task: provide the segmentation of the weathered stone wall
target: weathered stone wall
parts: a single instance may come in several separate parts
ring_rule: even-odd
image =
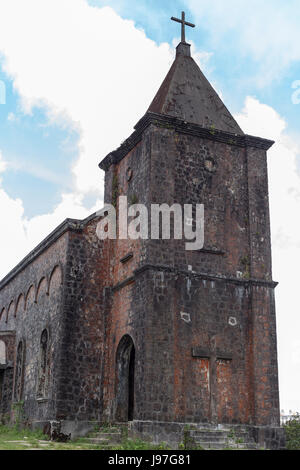
[[[15,365],[14,379],[5,371],[8,384],[24,378],[22,397],[26,416],[32,421],[61,420],[67,422],[115,420],[116,400],[120,370],[130,368],[130,356],[122,358],[123,364],[117,364],[118,345],[127,334],[132,339],[135,351],[134,388],[134,421],[192,423],[278,425],[279,417],[275,311],[271,264],[266,155],[265,150],[235,144],[230,141],[207,139],[195,134],[179,132],[170,126],[152,124],[144,130],[141,140],[117,164],[112,164],[106,174],[105,187],[105,201],[117,207],[119,195],[127,195],[129,205],[140,203],[146,205],[150,214],[150,204],[205,204],[205,246],[201,251],[185,251],[185,240],[99,240],[95,232],[99,218],[92,216],[83,222],[71,221],[69,229],[50,243],[15,274],[0,283],[0,338],[6,341],[11,362]],[[38,396],[40,374],[41,336],[45,329],[49,334],[46,381],[47,394],[43,397]],[[18,364],[17,353],[20,340],[25,347],[23,371]],[[13,385],[5,385],[5,408],[9,407],[9,391]]]
[[[105,308],[106,297],[105,288],[109,283],[108,277],[109,251],[104,248],[106,242],[101,242],[97,237],[96,232],[97,218],[86,223],[81,233],[71,233],[68,246],[64,292],[63,315],[63,330],[61,338],[62,353],[59,371],[59,381],[57,395],[57,419],[62,420],[78,420],[86,421],[97,420],[101,419],[102,403],[102,376],[104,365]]]
[[[104,364],[105,306],[106,298],[105,289],[109,284],[110,248],[98,240],[96,233],[97,218],[91,217],[84,222],[70,221],[70,229],[15,276],[7,281],[0,291],[2,309],[0,334],[7,330],[16,334],[12,361],[16,377],[17,365],[17,349],[21,340],[25,346],[24,365],[22,373],[23,385],[20,400],[24,401],[25,415],[30,421],[44,423],[52,419],[71,421],[99,420],[102,412],[102,381]],[[41,335],[44,330],[48,331],[49,343],[47,354],[48,369],[41,388],[45,389],[44,380],[46,384],[47,393],[44,398],[40,396],[39,383],[41,376],[40,366],[41,358]],[[10,395],[16,401],[14,389],[15,378],[9,388]]]
[[[278,364],[277,355],[276,316],[274,290],[267,285],[257,283],[252,286],[251,293],[251,331],[252,339],[251,343],[253,379],[253,392],[255,399],[255,424],[280,426],[279,406]],[[266,152],[252,147],[247,147],[248,198],[249,204],[249,232],[250,258],[249,269],[251,278],[266,281],[272,281],[272,268],[268,184],[268,176]]]
[[[22,383],[22,392],[20,397],[16,397],[13,389],[17,379],[10,377],[10,385],[7,393],[13,401],[24,401],[24,407],[25,417],[30,421],[43,421],[52,418],[55,414],[57,378],[57,366],[59,362],[61,329],[62,325],[61,311],[63,274],[67,248],[67,234],[65,234],[49,246],[12,278],[1,282],[0,303],[1,318],[0,323],[0,334],[7,331],[15,334],[13,349],[10,354],[11,365],[15,366],[18,346],[21,340],[25,348],[23,360]],[[47,392],[42,399],[37,397],[40,362],[40,348],[41,334],[46,328],[49,335],[48,349]],[[16,373],[16,367],[14,367],[14,377]]]
[[[183,204],[204,204],[205,212],[205,252],[185,250],[185,241],[160,242],[152,241],[149,245],[149,260],[164,264],[171,264],[183,270],[192,265],[193,271],[216,275],[225,275],[229,277],[245,277],[249,276],[248,268],[250,255],[249,250],[249,212],[247,192],[247,170],[245,149],[231,145],[208,140],[194,136],[180,134],[171,129],[161,129],[153,126],[152,130],[151,161],[151,196],[154,203],[180,204],[183,208]]]
[[[135,396],[137,401],[139,396],[139,385],[144,376],[147,365],[147,359],[144,354],[146,346],[144,342],[145,338],[145,313],[149,299],[145,296],[142,290],[140,298],[135,295],[135,287],[134,271],[146,263],[146,253],[148,241],[142,240],[117,240],[109,242],[110,249],[109,280],[111,288],[109,292],[109,312],[107,316],[104,379],[103,391],[104,395],[103,410],[105,420],[113,420],[116,408],[117,369],[116,358],[118,346],[125,335],[129,335],[133,340],[138,355],[135,361]],[[112,165],[106,174],[105,197],[105,202],[116,204],[118,196],[127,195],[128,199],[128,206],[135,204],[143,204],[150,210],[151,198],[150,194],[151,186],[151,132],[147,129],[143,136],[142,142],[135,147],[118,165]]]
[[[205,240],[204,251],[185,251],[185,241],[117,241],[113,243],[111,266],[113,288],[110,295],[111,309],[108,317],[107,336],[106,377],[104,393],[104,413],[113,418],[115,404],[116,382],[116,351],[121,338],[127,334],[131,336],[136,347],[135,390],[135,420],[152,420],[186,422],[237,423],[269,425],[278,425],[279,419],[276,331],[271,264],[266,156],[265,151],[202,138],[194,135],[182,134],[169,127],[150,125],[144,133],[142,141],[117,165],[111,165],[106,177],[106,202],[111,202],[117,194],[128,194],[134,190],[135,199],[149,207],[151,203],[205,204]],[[129,251],[134,256],[124,266],[120,261]],[[129,167],[132,171],[130,184],[125,183]]]
[[[2,344],[2,348],[3,356],[0,365],[0,416],[2,415],[6,420],[9,416],[12,399],[13,376],[14,368],[15,342],[15,332],[9,331],[0,331],[0,341]]]
[[[114,318],[111,322],[111,335],[112,341],[109,349],[114,360],[118,344],[124,334],[129,334],[133,339],[136,349],[135,390],[135,420],[194,422],[248,423],[252,421],[253,416],[252,403],[249,395],[251,390],[249,368],[247,326],[249,302],[249,290],[235,283],[227,285],[222,281],[212,281],[201,279],[191,274],[165,270],[148,269],[136,275],[135,283],[121,289],[114,293],[114,309],[112,313]],[[212,356],[214,346],[220,358],[215,360],[215,369],[210,371],[212,364],[206,354]],[[236,323],[231,327],[229,314],[234,310]],[[193,357],[193,349],[202,351],[198,354],[203,358]],[[114,377],[112,374],[111,391],[112,397],[114,390]],[[111,371],[115,369],[112,360]]]

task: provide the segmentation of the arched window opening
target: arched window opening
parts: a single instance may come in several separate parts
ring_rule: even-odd
[[[0,365],[5,365],[6,363],[6,343],[5,345],[4,341],[0,340]]]
[[[4,370],[1,369],[1,364],[3,367],[6,363],[6,343],[5,345],[4,341],[0,340],[0,414],[1,412],[1,408],[2,398],[3,392],[2,394],[4,379]]]
[[[22,399],[23,394],[24,376],[24,368],[25,350],[25,346],[23,341],[20,341],[18,346],[17,353],[16,367],[15,378],[15,391],[14,396],[16,401],[21,401]]]
[[[121,340],[118,347],[116,357],[116,392],[115,415],[116,421],[123,422],[132,421],[134,418],[134,382],[135,360],[135,349],[133,341],[129,335],[125,335]]]
[[[48,331],[45,329],[42,333],[40,343],[40,357],[39,370],[38,385],[37,398],[46,398],[48,393],[48,385],[49,363],[49,338]]]

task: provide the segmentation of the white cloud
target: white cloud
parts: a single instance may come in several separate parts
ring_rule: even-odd
[[[24,226],[26,230],[27,237],[33,247],[53,230],[66,218],[66,213],[68,218],[84,219],[92,213],[97,211],[102,207],[102,203],[99,199],[93,207],[88,210],[83,204],[83,195],[67,194],[62,194],[62,200],[52,213],[34,217],[32,219],[24,221]]]
[[[7,120],[10,122],[15,122],[17,120],[16,115],[12,112],[10,112],[7,117]]]
[[[36,106],[44,108],[50,120],[63,127],[70,126],[79,132],[79,157],[73,167],[75,185],[71,193],[63,195],[60,203],[52,213],[26,220],[22,200],[12,200],[1,188],[0,208],[2,220],[10,221],[0,233],[0,277],[4,275],[30,250],[67,217],[79,219],[100,208],[103,195],[103,174],[98,168],[98,162],[131,134],[134,125],[145,113],[168,70],[174,54],[168,44],[157,45],[130,21],[121,19],[111,8],[93,8],[84,0],[0,0],[0,52],[4,59],[3,66],[21,100],[21,111],[32,114]],[[1,157],[0,171],[21,166],[24,171],[28,171],[48,181],[57,181],[61,176],[28,166],[24,169],[21,162],[11,161],[6,165]],[[96,207],[87,209],[84,205],[84,196],[92,191],[99,196]],[[7,118],[12,124],[16,117],[11,113]],[[7,246],[18,246],[13,255]]]
[[[295,368],[296,363],[299,359],[299,339],[300,324],[298,290],[299,286],[300,237],[300,178],[297,172],[297,155],[300,155],[300,148],[297,142],[286,134],[286,123],[273,108],[261,103],[255,98],[247,97],[243,111],[236,118],[243,130],[250,134],[273,139],[277,143],[268,151],[269,182],[273,259],[273,278],[280,283],[276,290],[276,298],[278,333],[279,363],[281,399],[281,407],[287,409],[291,408],[300,410],[300,377]]]
[[[76,218],[83,219],[103,206],[99,199],[93,208],[86,209],[83,204],[83,196],[72,194],[62,195],[62,201],[51,214],[46,214],[28,219],[24,216],[24,210],[22,202],[19,198],[15,200],[9,197],[0,186],[0,203],[2,227],[0,233],[0,279],[4,277],[14,266],[66,218]]]
[[[300,366],[300,340],[294,340],[293,343],[293,349],[292,362],[294,366]]]
[[[3,158],[1,150],[0,151],[0,173],[4,172],[5,171],[7,167],[7,163],[3,160]]]
[[[24,213],[22,202],[20,199],[15,200],[11,199],[0,187],[1,226],[0,237],[0,257],[1,261],[0,268],[0,279],[7,273],[8,269],[12,269],[17,262],[23,257],[28,247],[28,244],[25,232],[22,218]],[[13,249],[9,249],[9,247],[13,247]]]
[[[300,32],[299,23],[300,7],[299,0],[290,0],[286,2],[279,0],[226,0],[214,0],[213,4],[207,0],[184,0],[193,13],[194,19],[201,29],[206,29],[214,45],[214,49],[225,47],[230,43],[230,50],[237,48],[241,57],[249,55],[259,64],[256,79],[257,84],[264,85],[274,79],[279,78],[289,66],[300,59]]]
[[[121,19],[109,6],[101,9],[89,6],[86,0],[1,0],[0,5],[0,51],[5,57],[4,70],[14,82],[14,86],[21,98],[24,112],[30,113],[34,106],[41,106],[46,109],[49,119],[76,128],[80,134],[80,155],[73,169],[76,179],[76,189],[82,192],[93,190],[102,191],[103,174],[96,168],[99,161],[120,144],[133,130],[133,126],[146,111],[168,68],[174,54],[166,43],[158,46],[130,21]]]

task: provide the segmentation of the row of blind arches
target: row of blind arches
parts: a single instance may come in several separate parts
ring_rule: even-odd
[[[12,317],[16,318],[19,311],[25,311],[34,303],[38,303],[39,299],[43,292],[48,296],[50,296],[52,291],[56,289],[57,284],[62,284],[62,269],[60,265],[56,265],[52,270],[50,276],[43,276],[40,280],[36,285],[33,284],[28,288],[26,293],[22,293],[18,296],[16,301],[12,299],[8,307],[3,307],[0,311],[0,321],[8,323],[10,318]]]

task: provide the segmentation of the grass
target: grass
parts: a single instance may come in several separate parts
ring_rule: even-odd
[[[40,431],[32,431],[28,428],[22,429],[17,426],[13,427],[9,426],[0,425],[0,450],[82,450],[93,450],[97,451],[106,450],[105,445],[89,443],[85,438],[81,438],[63,443],[54,442],[49,440],[48,436],[46,436]],[[124,434],[120,443],[113,444],[109,446],[109,450],[115,450],[119,451],[126,450],[176,450],[165,443],[156,444],[151,444],[140,439],[130,439]],[[95,431],[89,435],[92,437],[95,432],[112,433],[119,428],[109,425],[103,425],[100,427],[95,425]],[[180,443],[179,450],[183,449],[205,450],[198,446],[192,445],[188,441]],[[229,442],[224,450],[238,450],[231,448]],[[232,437],[235,438],[235,433]]]
[[[100,450],[100,446],[89,444],[80,439],[74,441],[70,441],[66,443],[59,443],[50,441],[48,437],[44,435],[41,431],[32,431],[28,429],[19,429],[15,427],[4,426],[0,426],[0,450],[30,450],[34,449],[45,450]]]
[[[19,429],[16,427],[4,426],[0,426],[0,450],[83,450],[104,450],[105,448],[98,444],[91,444],[86,442],[84,438],[82,438],[64,443],[53,442],[40,431],[32,431],[28,429]],[[164,443],[157,445],[153,445],[138,439],[133,440],[131,439],[125,438],[122,443],[113,445],[113,450],[168,450],[168,446]]]
[[[150,444],[139,439],[131,440],[133,439],[125,439],[120,445],[115,447],[115,450],[170,450],[172,449],[166,445],[168,444],[164,443],[163,443],[155,445]]]

